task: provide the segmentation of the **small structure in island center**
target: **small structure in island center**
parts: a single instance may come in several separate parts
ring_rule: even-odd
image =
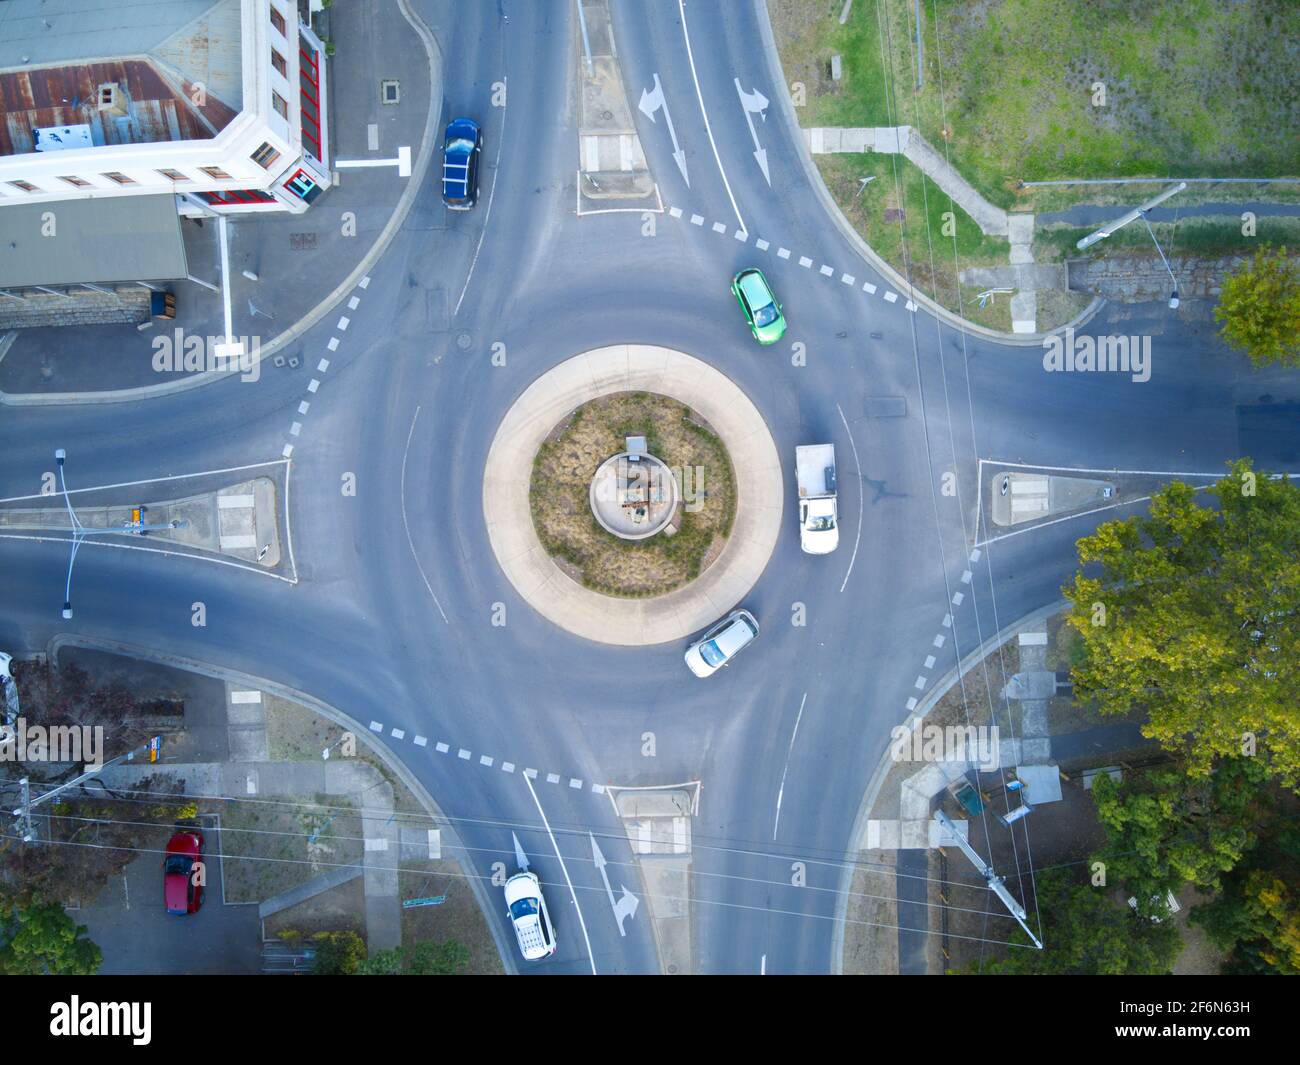
[[[665,530],[673,521],[680,498],[680,490],[672,470],[659,459],[649,453],[645,436],[628,436],[626,440],[626,450],[605,460],[598,468],[592,480],[589,495],[592,512],[600,526],[612,534],[626,540],[643,540]]]

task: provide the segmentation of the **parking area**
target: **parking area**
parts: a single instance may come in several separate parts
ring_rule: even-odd
[[[91,905],[70,912],[75,920],[87,926],[90,938],[103,950],[102,974],[240,974],[261,972],[261,945],[258,907],[254,904],[225,905],[222,875],[221,834],[215,817],[201,817],[206,844],[207,892],[200,912],[181,917],[169,915],[163,906],[162,855],[142,854],[117,877],[113,878]]]

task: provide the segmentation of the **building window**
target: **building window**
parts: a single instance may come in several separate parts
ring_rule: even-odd
[[[271,167],[280,156],[280,152],[278,151],[269,143],[264,142],[257,151],[251,155],[252,160],[265,169],[270,169]]]
[[[183,182],[191,180],[185,174],[177,170],[169,168],[159,168],[158,173],[170,180],[176,182]]]
[[[283,77],[287,79],[287,63],[285,59],[276,49],[272,48],[272,57],[271,59],[273,68]]]
[[[132,185],[137,183],[133,179],[120,172],[105,172],[103,176],[120,185]]]
[[[271,203],[277,202],[275,197],[261,190],[230,190],[223,192],[200,192],[199,196],[213,206],[232,206]]]
[[[7,183],[25,192],[32,192],[39,191],[37,186],[25,181],[19,180],[12,180]]]
[[[288,110],[286,101],[276,92],[272,90],[272,101],[275,111],[284,119],[288,120]]]
[[[232,180],[231,176],[219,167],[211,166],[200,168],[202,172],[215,180]]]
[[[284,17],[273,5],[270,9],[271,21],[274,27],[281,36],[286,36],[286,23]]]
[[[76,176],[61,176],[60,180],[74,187],[80,188],[89,187],[89,182]]]

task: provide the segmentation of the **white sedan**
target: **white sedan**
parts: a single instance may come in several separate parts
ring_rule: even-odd
[[[556,949],[556,940],[538,878],[535,874],[529,871],[521,871],[510,877],[504,885],[508,916],[514,928],[520,950],[525,959],[531,961],[540,960],[554,953]]]
[[[685,661],[689,669],[698,677],[708,677],[724,666],[729,664],[732,658],[757,637],[760,628],[753,615],[744,609],[737,609],[712,627],[685,652]]]

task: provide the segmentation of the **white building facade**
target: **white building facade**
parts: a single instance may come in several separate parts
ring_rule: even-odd
[[[302,213],[330,183],[325,45],[300,18],[293,0],[146,0],[139,26],[106,20],[103,33],[94,33],[96,18],[114,19],[123,6],[84,0],[10,0],[0,24],[0,91],[0,122],[8,131],[0,140],[0,232],[5,206],[175,192],[180,214]]]

